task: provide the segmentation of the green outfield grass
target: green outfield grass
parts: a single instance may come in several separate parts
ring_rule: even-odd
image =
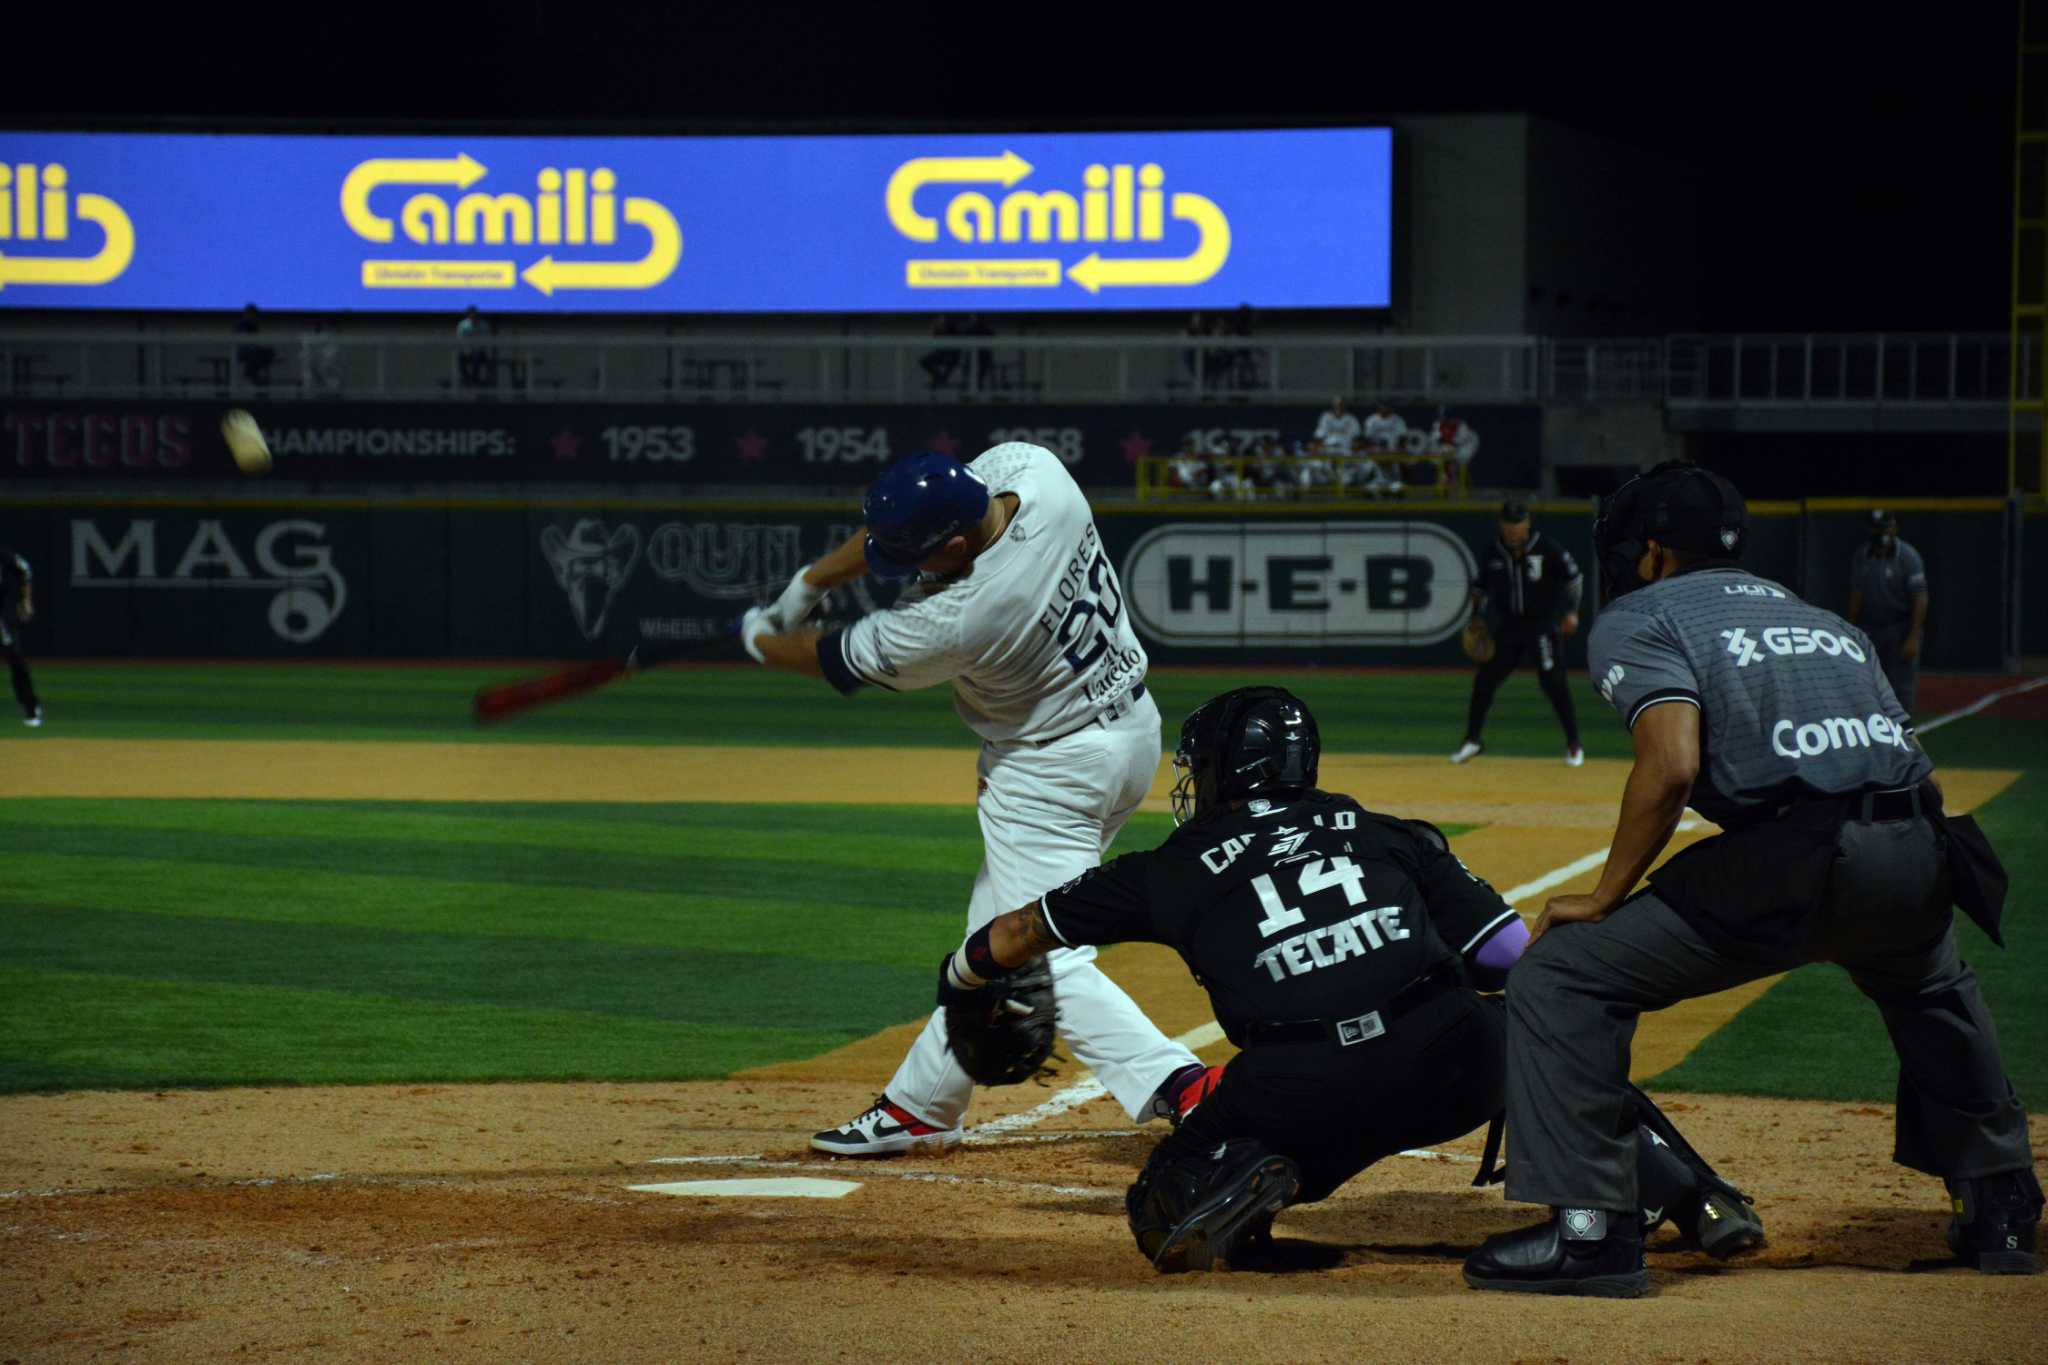
[[[892,695],[872,689],[843,699],[819,682],[746,665],[679,667],[624,680],[598,692],[482,730],[470,723],[469,699],[478,687],[542,671],[499,667],[360,667],[68,664],[37,667],[52,737],[278,739],[673,744],[964,746],[973,743],[952,713],[950,688]],[[1335,751],[1449,754],[1463,737],[1470,673],[1308,671],[1284,675],[1318,714],[1326,746]],[[1501,689],[1488,723],[1491,752],[1550,756],[1563,748],[1559,728],[1530,670]],[[1273,682],[1273,671],[1160,669],[1148,681],[1172,736],[1185,714],[1212,695],[1244,684]],[[1577,701],[1586,748],[1594,755],[1625,756],[1626,738],[1581,679]]]
[[[524,1079],[688,1079],[813,1054],[923,1013],[936,957],[955,938],[981,846],[965,807],[73,800],[0,802],[0,839],[8,873],[0,898],[0,1089]],[[781,744],[886,743],[967,746],[944,692],[836,700],[814,683],[722,667],[657,674],[481,735],[466,720],[469,692],[505,671],[469,668],[68,666],[39,669],[51,724],[5,749],[0,762],[32,763],[42,738],[225,738]],[[2031,773],[1983,817],[2014,871],[2006,952],[1964,929],[2022,1091],[2039,1107],[2048,1091],[2048,942],[2039,887],[2048,871],[2048,722],[1977,717],[1940,729],[1928,746],[1946,765],[2023,767]],[[1877,1016],[1832,968],[1793,975],[1656,1084],[1676,1088],[1851,1099],[1890,1099],[1894,1065]],[[1289,674],[1319,713],[1330,750],[1442,753],[1461,732],[1468,674]],[[1532,678],[1505,688],[1487,735],[1495,753],[1554,754],[1560,741]],[[1151,679],[1171,734],[1184,710],[1217,691],[1274,675],[1160,669]],[[1626,737],[1588,694],[1582,710],[1591,751],[1622,756]],[[1140,815],[1118,847],[1149,847],[1169,828],[1164,816]]]

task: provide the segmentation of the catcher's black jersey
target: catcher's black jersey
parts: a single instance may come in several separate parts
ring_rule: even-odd
[[[1526,553],[1518,558],[1498,539],[1486,553],[1479,580],[1485,615],[1495,629],[1510,624],[1534,624],[1550,630],[1580,605],[1583,581],[1577,562],[1562,544],[1532,530],[1526,545]]]
[[[1366,811],[1347,795],[1313,792],[1290,802],[1257,801],[1184,824],[1157,850],[1124,855],[1045,895],[1041,904],[1053,933],[1070,946],[1151,940],[1177,949],[1209,993],[1219,1022],[1234,1042],[1247,1022],[1339,1017],[1373,1010],[1432,968],[1453,964],[1515,916],[1491,886],[1468,872],[1427,827]]]

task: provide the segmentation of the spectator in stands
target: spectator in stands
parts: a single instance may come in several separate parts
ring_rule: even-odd
[[[977,387],[986,389],[995,379],[995,353],[990,347],[981,346],[976,348],[977,371],[975,377]],[[995,329],[984,319],[976,315],[968,315],[960,335],[981,338],[993,338],[996,334]]]
[[[941,347],[927,352],[918,361],[927,375],[929,391],[934,392],[949,384],[965,359],[965,352],[955,347]],[[934,318],[930,331],[933,337],[952,337],[960,334],[960,323],[950,316],[942,315]]]
[[[1366,419],[1363,425],[1363,433],[1368,451],[1396,451],[1408,429],[1405,420],[1383,399],[1376,404],[1373,414]]]
[[[1896,517],[1879,508],[1870,512],[1869,539],[1852,553],[1847,621],[1863,628],[1877,648],[1880,664],[1901,706],[1911,716],[1916,705],[1918,663],[1929,604],[1928,583],[1922,558],[1917,549],[1898,537]]]
[[[483,387],[495,383],[496,358],[494,350],[486,343],[494,331],[490,322],[482,317],[474,304],[468,307],[456,327],[458,341],[467,344],[458,354],[461,382],[464,387]]]
[[[301,335],[302,386],[309,391],[333,391],[340,387],[340,364],[338,347],[333,331],[323,323],[315,322],[310,331]]]
[[[267,387],[269,382],[270,368],[276,358],[276,349],[249,341],[240,341],[235,348],[236,363],[245,381],[253,385]],[[260,334],[260,320],[257,306],[251,301],[234,323],[232,331],[239,337],[254,337]]]
[[[1283,447],[1275,434],[1246,439],[1245,452],[1253,460],[1252,473],[1254,484],[1262,490],[1268,490],[1279,497],[1293,493],[1294,482]]]
[[[1349,456],[1356,448],[1361,432],[1361,425],[1356,415],[1347,411],[1344,398],[1340,395],[1333,398],[1331,407],[1320,415],[1314,431],[1314,439],[1320,443],[1324,453],[1336,457]]]
[[[1191,379],[1200,380],[1206,377],[1208,362],[1208,350],[1198,345],[1185,349],[1182,354],[1183,365]],[[1183,332],[1185,337],[1201,341],[1213,335],[1213,326],[1200,312],[1191,314]]]
[[[1192,490],[1207,490],[1214,476],[1210,461],[1199,436],[1190,431],[1169,466],[1170,481],[1175,486]]]
[[[1434,434],[1437,451],[1455,460],[1458,482],[1469,487],[1470,466],[1480,444],[1478,435],[1468,423],[1440,408]],[[1445,467],[1444,478],[1450,478],[1450,468]]]
[[[1217,364],[1217,377],[1225,387],[1241,389],[1254,388],[1259,384],[1258,351],[1248,346],[1212,352]],[[1250,304],[1243,304],[1226,320],[1219,320],[1216,335],[1248,340],[1253,336],[1253,310]]]

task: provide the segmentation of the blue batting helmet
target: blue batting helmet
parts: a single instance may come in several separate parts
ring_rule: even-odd
[[[902,578],[916,573],[920,565],[951,538],[977,525],[988,510],[990,495],[987,485],[961,462],[935,451],[922,451],[898,459],[885,468],[870,487],[864,500],[864,517],[868,533],[864,546],[868,568],[880,578]]]

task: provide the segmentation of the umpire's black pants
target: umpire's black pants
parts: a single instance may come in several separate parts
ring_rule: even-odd
[[[1634,1128],[1625,1121],[1630,1045],[1639,1014],[1812,962],[1836,962],[1880,1009],[1900,1062],[1894,1161],[1930,1175],[1958,1179],[2031,1166],[2026,1114],[2002,1068],[1995,1027],[1970,969],[1957,956],[1941,836],[1926,819],[1843,825],[1833,877],[1808,942],[1771,961],[1734,957],[1719,949],[1651,890],[1631,898],[1602,922],[1559,925],[1530,947],[1508,979],[1507,1194],[1511,1199],[1560,1207],[1637,1208]]]
[[[1231,1139],[1253,1138],[1300,1165],[1304,1183],[1295,1203],[1319,1201],[1373,1163],[1404,1150],[1450,1141],[1488,1123],[1502,1106],[1504,1018],[1497,1002],[1455,986],[1393,1019],[1384,1035],[1347,1047],[1329,1041],[1252,1046],[1232,1059],[1217,1087],[1161,1145],[1178,1151],[1208,1149]]]
[[[1474,680],[1468,711],[1467,739],[1476,742],[1482,738],[1484,723],[1498,689],[1527,655],[1537,664],[1539,684],[1559,718],[1569,749],[1580,747],[1573,702],[1570,695],[1559,636],[1542,624],[1509,620],[1495,634],[1495,656],[1480,666]]]

